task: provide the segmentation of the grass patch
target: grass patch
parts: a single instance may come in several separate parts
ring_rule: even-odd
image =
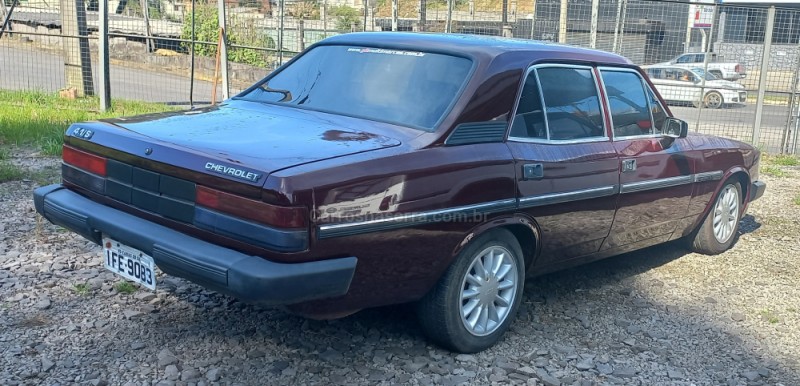
[[[800,195],[798,195],[794,197],[793,202],[795,205],[800,206]]]
[[[113,100],[111,108],[106,112],[99,112],[99,101],[97,97],[82,98],[73,100],[61,98],[56,94],[34,91],[18,91],[0,90],[0,144],[33,145],[42,149],[43,153],[50,155],[60,155],[63,133],[71,123],[124,116],[131,116],[157,112],[176,110],[177,108],[158,103],[150,103],[137,101]]]
[[[777,155],[773,155],[766,157],[765,161],[769,164],[773,165],[786,166],[796,166],[800,165],[800,158],[792,155],[782,154]]]
[[[761,172],[764,174],[774,177],[780,178],[789,176],[789,173],[783,170],[778,167],[770,165],[766,165],[761,168]]]
[[[767,321],[771,324],[775,324],[779,322],[780,320],[778,316],[768,309],[763,309],[765,310],[760,311],[760,314],[762,319]]]
[[[24,172],[18,167],[9,163],[4,161],[0,161],[0,183],[22,179],[24,176]]]
[[[124,294],[131,294],[137,291],[137,287],[131,283],[126,281],[122,281],[115,284],[114,287],[115,288],[117,292]]]
[[[73,290],[75,293],[81,296],[85,296],[89,295],[90,291],[90,286],[86,283],[79,283],[74,285]]]

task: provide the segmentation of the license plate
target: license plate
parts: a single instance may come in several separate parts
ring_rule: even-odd
[[[107,269],[117,274],[152,290],[156,289],[155,266],[154,261],[152,257],[139,250],[109,238],[103,238],[104,258],[104,264]]]

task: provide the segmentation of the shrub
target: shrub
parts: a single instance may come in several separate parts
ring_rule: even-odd
[[[229,15],[227,28],[228,50],[228,60],[239,63],[262,67],[267,66],[270,55],[269,51],[264,51],[238,47],[232,47],[236,45],[269,48],[275,49],[275,42],[269,37],[264,35],[255,28],[253,20],[239,17],[235,15]],[[218,19],[218,14],[216,6],[208,4],[199,4],[195,10],[196,21],[195,26],[195,41],[211,42],[216,43],[218,39],[219,28]],[[195,53],[202,56],[215,57],[217,45],[201,44],[195,43]],[[183,21],[181,39],[191,39],[192,33],[192,17],[190,13]],[[183,47],[189,50],[192,44],[184,41]]]
[[[337,17],[337,30],[343,30],[350,31],[353,24],[358,28],[360,27],[362,15],[360,11],[354,8],[344,5],[340,6],[330,8],[330,15]]]

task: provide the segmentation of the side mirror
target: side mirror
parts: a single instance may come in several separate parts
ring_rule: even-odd
[[[682,120],[670,117],[665,120],[664,125],[662,132],[664,135],[675,138],[685,138],[688,134],[688,123]]]

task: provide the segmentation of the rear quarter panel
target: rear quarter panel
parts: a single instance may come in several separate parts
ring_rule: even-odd
[[[689,205],[687,215],[673,236],[673,239],[690,234],[701,222],[707,214],[713,199],[725,181],[731,178],[738,178],[742,183],[743,197],[748,198],[749,185],[752,180],[753,174],[757,175],[757,165],[760,154],[758,150],[747,144],[730,139],[707,135],[691,134],[688,139],[693,149],[692,153],[696,164],[696,174],[720,172],[722,178],[694,183],[694,193]]]
[[[369,221],[400,215],[515,198],[515,172],[508,147],[502,142],[451,147],[437,147],[403,152],[373,152],[372,158],[365,155],[358,159],[325,161],[289,169],[273,174],[267,181],[267,189],[284,190],[290,187],[290,196],[298,202],[309,202],[312,214],[310,250],[306,254],[294,256],[292,260],[314,260],[345,256],[357,256],[358,263],[350,292],[341,299],[300,305],[301,311],[310,310],[316,313],[351,308],[355,309],[416,300],[425,294],[449,265],[465,237],[474,227],[501,216],[500,214],[480,215],[470,219],[460,217],[394,229],[326,238],[319,238],[319,225]]]

